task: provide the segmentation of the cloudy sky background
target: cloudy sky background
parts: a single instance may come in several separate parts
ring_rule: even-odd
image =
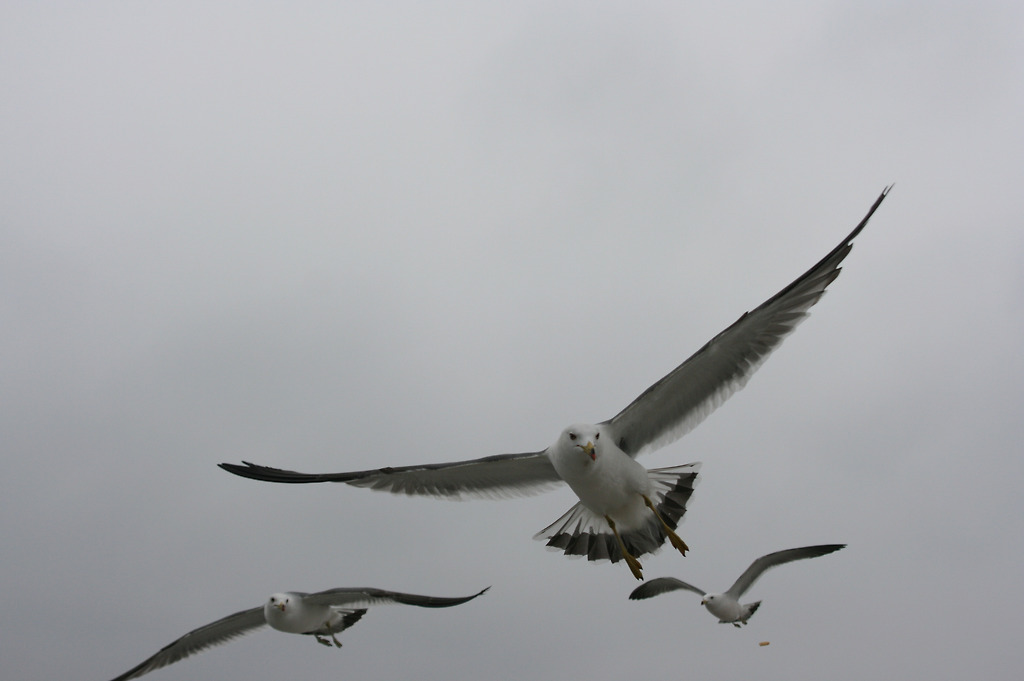
[[[464,595],[493,584],[484,598],[448,611],[379,607],[345,635],[341,652],[267,630],[153,673],[148,679],[711,679],[1018,678],[1024,663],[1016,617],[1021,609],[1024,277],[1024,9],[1007,3],[549,3],[176,3],[4,3],[0,8],[0,320],[0,506],[2,667],[6,679],[111,679],[189,630],[286,590],[373,586],[437,595]],[[336,485],[283,486],[240,479],[215,466],[242,459],[313,472],[462,459],[546,447],[569,422],[606,419],[736,318],[792,280],[839,242],[890,181],[897,185],[856,244],[831,292],[744,389],[684,440],[641,459],[649,468],[703,460],[703,477],[681,530],[691,556],[666,550],[644,561],[647,576],[675,575],[711,590],[726,588],[755,556],[802,544],[848,542],[846,551],[771,571],[748,595],[765,603],[744,631],[716,624],[691,593],[630,603],[634,581],[624,565],[590,564],[549,552],[530,537],[575,502],[569,489],[504,502],[409,499]]]

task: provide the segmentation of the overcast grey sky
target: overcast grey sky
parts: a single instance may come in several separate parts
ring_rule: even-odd
[[[2,665],[4,679],[111,679],[192,628],[263,601],[271,592],[363,585],[452,597],[494,586],[483,598],[447,611],[377,607],[330,651],[305,638],[264,631],[150,674],[153,681],[196,679],[711,679],[1020,678],[1024,663],[1016,614],[1024,604],[1021,483],[1024,278],[1024,9],[1011,3],[411,3],[3,3],[0,7],[0,362]],[[854,247],[831,291],[745,388],[684,440],[640,459],[648,468],[704,461],[702,478],[680,532],[693,551],[685,559],[669,549],[644,560],[645,572],[723,589],[759,554],[805,544],[848,542],[846,551],[770,571],[748,595],[764,604],[745,630],[716,624],[691,593],[630,603],[635,581],[624,566],[567,559],[530,538],[576,501],[567,488],[524,499],[458,502],[401,498],[338,485],[279,486],[231,477],[215,464],[242,459],[306,471],[331,471],[469,458],[546,447],[569,422],[605,420],[727,325],[803,272],[848,233],[888,182],[897,185]]]

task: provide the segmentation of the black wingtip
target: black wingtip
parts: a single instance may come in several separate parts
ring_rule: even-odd
[[[459,604],[468,602],[477,598],[488,592],[491,588],[491,586],[487,586],[477,593],[459,600]]]
[[[648,598],[648,596],[639,593],[643,587],[643,584],[632,591],[629,595],[629,600],[642,600]]]
[[[862,231],[894,186],[894,182],[885,187],[868,211],[862,220],[847,238],[841,246],[847,245]]]
[[[246,477],[244,473],[247,469],[253,467],[253,464],[243,461],[241,465],[229,463],[221,463],[217,464],[218,467],[228,472]]]
[[[256,480],[274,482],[311,482],[315,476],[311,476],[281,469],[258,465],[244,460],[241,465],[228,463],[217,464],[221,469],[238,476]]]
[[[891,183],[884,188],[869,211],[863,221],[865,225],[869,219],[895,186],[895,183]]]

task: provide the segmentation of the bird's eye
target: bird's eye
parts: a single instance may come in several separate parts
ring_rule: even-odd
[[[270,601],[271,603],[275,603],[276,602],[276,598],[272,597],[271,596]]]
[[[577,435],[574,433],[569,433],[569,436],[570,440],[574,441],[577,439]]]
[[[600,438],[600,434],[599,432],[595,434],[595,440],[598,440]]]

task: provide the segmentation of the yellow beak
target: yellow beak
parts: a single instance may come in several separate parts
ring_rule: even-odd
[[[596,460],[596,451],[594,445],[588,441],[586,445],[580,445],[581,449],[588,455],[589,455],[592,460]]]

